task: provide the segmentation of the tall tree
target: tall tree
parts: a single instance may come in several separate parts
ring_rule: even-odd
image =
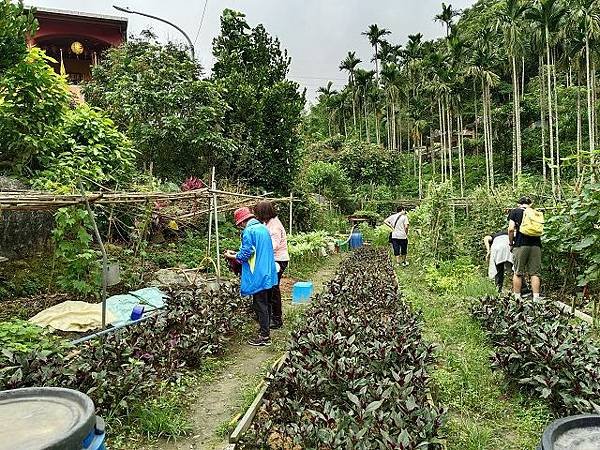
[[[328,113],[328,126],[329,136],[332,137],[332,123],[333,117],[336,111],[332,101],[332,97],[336,95],[337,91],[332,89],[333,83],[331,80],[325,87],[319,87],[317,91],[320,95],[319,100],[324,103]]]
[[[384,28],[379,28],[377,24],[373,24],[369,26],[368,30],[362,33],[362,35],[366,36],[374,50],[375,70],[375,74],[377,86],[379,86],[379,46],[383,37],[387,35],[391,34],[391,32]]]
[[[595,134],[596,124],[595,118],[596,108],[596,99],[593,93],[593,76],[595,71],[592,70],[592,47],[591,43],[600,37],[600,5],[597,0],[576,0],[573,7],[574,15],[573,19],[577,21],[580,28],[583,33],[585,45],[586,88],[588,117],[589,145],[591,156],[590,165],[593,167],[596,163],[594,150],[596,145],[596,138]],[[591,172],[592,179],[594,176],[594,169]]]
[[[498,24],[503,31],[505,47],[509,56],[511,66],[513,89],[513,109],[514,127],[515,171],[513,171],[513,182],[522,172],[521,112],[517,62],[517,58],[522,54],[524,37],[522,34],[524,17],[530,6],[523,0],[505,0],[501,7],[499,14]]]
[[[285,50],[281,49],[279,40],[270,36],[261,24],[251,29],[242,13],[226,9],[221,17],[221,34],[213,42],[213,53],[216,60],[213,70],[213,79],[222,88],[229,107],[225,114],[225,133],[235,141],[237,151],[230,163],[231,170],[229,174],[266,189],[281,193],[288,192],[298,167],[299,160],[300,138],[298,131],[305,99],[297,84],[286,79],[291,61]]]
[[[451,4],[446,5],[446,4],[442,2],[442,12],[434,17],[434,20],[441,22],[445,25],[446,29],[446,36],[449,37],[453,23],[455,18],[460,15],[460,11],[453,9]]]
[[[339,67],[340,70],[344,70],[348,72],[349,79],[348,84],[350,88],[352,97],[353,124],[355,130],[357,126],[356,103],[356,95],[357,95],[355,83],[355,75],[356,67],[361,63],[360,59],[356,57],[356,52],[351,52],[349,51],[345,59],[341,63]]]
[[[557,111],[553,104],[553,99],[556,93],[556,87],[552,82],[552,77],[554,64],[551,54],[551,48],[553,48],[555,35],[558,31],[566,11],[564,7],[560,4],[559,0],[536,0],[533,7],[527,11],[526,16],[536,24],[540,29],[545,48],[546,65],[547,99],[549,123],[550,147],[550,168],[552,188],[554,193],[558,195],[557,176],[557,171],[560,165],[560,157],[554,150],[558,149],[555,135],[555,123]]]

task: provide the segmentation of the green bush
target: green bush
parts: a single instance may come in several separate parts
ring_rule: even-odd
[[[66,342],[56,337],[51,335],[49,331],[23,320],[12,320],[5,322],[0,322],[0,347],[4,351],[0,353],[0,367],[5,367],[10,357],[15,354],[26,354],[32,351],[50,353],[58,351],[66,347]]]
[[[201,66],[189,57],[186,50],[171,43],[162,45],[155,42],[152,35],[146,33],[142,39],[132,39],[120,47],[109,49],[101,63],[93,68],[93,78],[82,86],[86,99],[91,105],[104,109],[109,117],[114,120],[120,131],[125,132],[139,151],[139,162],[147,165],[153,162],[155,174],[160,177],[170,177],[181,180],[192,175],[201,177],[213,166],[222,167],[222,162],[232,155],[234,149],[230,141],[223,137],[223,116],[227,109],[219,89],[212,83],[201,79]]]
[[[33,185],[37,188],[47,190],[76,189],[79,180],[85,186],[90,186],[90,182],[112,187],[118,185],[122,188],[133,178],[136,154],[127,138],[115,128],[114,123],[101,112],[86,105],[82,105],[67,113],[64,122],[57,126],[51,139],[47,139],[47,146],[38,157],[42,169],[35,174]]]
[[[59,267],[59,274],[56,281],[58,286],[63,290],[85,296],[93,294],[97,294],[101,280],[100,253],[92,248],[93,238],[89,231],[91,227],[91,221],[86,209],[72,207],[74,208],[60,208],[55,215],[56,227],[52,233],[55,249],[55,257]]]
[[[455,212],[451,201],[453,196],[450,182],[438,184],[430,184],[427,195],[418,208],[409,213],[411,227],[415,232],[411,234],[416,237],[413,241],[416,254],[422,257],[431,257],[437,260],[451,260],[462,252],[456,234]]]
[[[574,414],[598,412],[597,402],[600,395],[600,347],[588,332],[587,327],[571,324],[571,319],[560,311],[553,301],[547,300],[533,302],[508,296],[503,298],[485,297],[474,307],[473,314],[481,323],[495,349],[492,359],[493,366],[504,371],[520,389],[534,396],[546,399],[556,412],[562,416]]]
[[[0,164],[20,172],[31,163],[31,159],[47,148],[47,138],[53,137],[56,126],[61,123],[69,105],[70,94],[65,79],[57,74],[48,63],[51,59],[38,48],[34,47],[29,50],[21,61],[7,68],[4,74],[0,73],[0,143]]]
[[[598,217],[600,217],[600,183],[586,185],[579,195],[567,201],[561,205],[551,214],[547,214],[546,221],[545,234],[543,238],[545,263],[548,273],[552,274],[554,280],[567,284],[583,286],[588,286],[597,291],[600,284],[600,238],[598,232]]]

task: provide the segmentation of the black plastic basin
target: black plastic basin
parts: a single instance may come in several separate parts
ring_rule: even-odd
[[[542,437],[541,450],[600,450],[600,415],[577,415],[559,419],[551,423],[546,429]]]
[[[28,388],[4,391],[0,392],[0,450],[42,449],[47,450],[74,450],[82,448],[82,442],[94,429],[96,421],[93,402],[88,396],[76,391],[60,388]]]

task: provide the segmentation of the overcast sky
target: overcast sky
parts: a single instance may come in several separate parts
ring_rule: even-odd
[[[356,50],[360,59],[370,62],[371,52],[367,40],[361,34],[372,22],[392,31],[389,40],[395,43],[404,43],[408,35],[420,32],[427,38],[439,37],[444,33],[442,25],[432,20],[441,8],[441,1],[435,0],[207,0],[204,20],[199,28],[206,0],[35,0],[26,3],[36,6],[114,15],[125,15],[111,8],[115,4],[166,18],[185,30],[195,44],[196,55],[204,67],[209,70],[213,63],[211,51],[212,40],[219,32],[219,17],[223,9],[230,8],[244,12],[251,27],[261,22],[271,34],[277,36],[292,58],[290,77],[308,90],[307,98],[314,101],[316,89],[331,80],[337,88],[345,83],[346,75],[338,70],[339,63],[345,56],[348,50]],[[136,34],[149,27],[162,39],[184,42],[184,38],[174,29],[148,18],[129,14],[129,34]],[[454,7],[462,9],[473,4],[475,0],[449,0]]]

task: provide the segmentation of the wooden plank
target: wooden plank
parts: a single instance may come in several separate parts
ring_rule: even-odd
[[[259,385],[264,384],[256,396],[254,400],[241,419],[229,438],[229,443],[237,443],[241,437],[250,427],[255,416],[263,402],[263,399],[269,386],[271,381],[281,368],[289,356],[289,352],[285,352],[272,366],[272,370]]]
[[[576,317],[592,326],[593,323],[593,318],[587,314],[584,313],[576,309],[575,309],[574,313],[575,317]],[[558,301],[556,301],[556,305],[561,309],[563,313],[571,314],[572,308],[572,307],[562,302]]]
[[[260,406],[270,383],[266,383],[259,392],[250,406],[235,429],[230,436],[229,441],[231,443],[237,443],[242,435],[248,430]]]

